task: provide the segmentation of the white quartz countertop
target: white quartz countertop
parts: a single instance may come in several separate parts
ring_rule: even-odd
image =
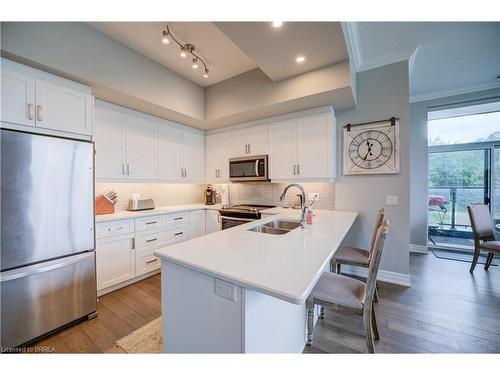
[[[159,207],[151,210],[137,211],[118,211],[112,214],[95,215],[95,222],[103,222],[134,218],[151,216],[185,211],[192,211],[205,209],[214,210],[218,210],[222,207],[220,204],[210,205],[206,205],[202,203],[197,204],[176,205]]]
[[[155,254],[164,260],[175,263],[247,288],[250,288],[295,304],[304,303],[321,274],[355,220],[357,213],[325,210],[316,210],[313,224],[303,229],[299,227],[283,235],[277,235],[248,231],[249,228],[278,219],[298,219],[301,211],[290,209],[277,208],[263,212],[276,214],[276,215],[156,250]]]

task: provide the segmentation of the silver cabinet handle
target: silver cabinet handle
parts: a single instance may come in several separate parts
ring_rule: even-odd
[[[149,221],[151,222],[146,222],[145,225],[148,225],[155,224],[158,222],[156,221]]]
[[[294,163],[293,168],[293,175],[296,175],[296,166]]]
[[[146,243],[157,241],[157,238],[151,238],[153,239],[149,239],[144,242],[148,242]]]
[[[123,226],[118,226],[120,227],[108,228],[108,232],[112,232],[121,230],[122,228],[123,230]]]
[[[220,177],[218,175],[218,170],[215,170],[215,178],[216,178]]]
[[[135,249],[135,237],[132,237],[131,241],[132,239],[132,249]]]
[[[43,119],[43,109],[41,105],[37,105],[37,121],[42,121]]]
[[[150,260],[145,263],[148,264],[158,261],[158,258],[156,258],[151,260]]]
[[[130,167],[128,162],[127,165],[127,175],[130,175]]]
[[[181,235],[184,233],[182,232],[178,232],[173,235],[175,236]]]
[[[181,220],[184,218],[182,217],[177,217],[172,220]]]
[[[248,154],[251,154],[251,144],[248,144]]]
[[[28,113],[27,112],[28,118],[29,120],[33,120],[33,105],[32,103],[28,103],[27,111]]]
[[[188,178],[187,177],[187,169],[184,169],[184,177]]]
[[[125,165],[123,162],[122,167],[122,174],[125,175],[126,175],[125,169]]]
[[[297,175],[300,175],[300,164],[297,164]]]

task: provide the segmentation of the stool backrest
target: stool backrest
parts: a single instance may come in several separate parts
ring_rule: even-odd
[[[369,266],[368,270],[367,283],[367,290],[365,298],[365,305],[371,306],[374,296],[376,285],[376,280],[380,262],[386,236],[388,231],[389,225],[389,221],[385,218],[379,227],[376,232],[375,240],[373,246],[371,250],[371,257]]]
[[[467,207],[474,237],[477,240],[489,240],[494,238],[494,232],[488,205],[483,205],[480,204],[476,205],[470,205]]]
[[[369,249],[371,251],[374,245],[378,229],[384,220],[385,218],[385,212],[384,208],[380,208],[377,212],[377,214],[375,224]]]

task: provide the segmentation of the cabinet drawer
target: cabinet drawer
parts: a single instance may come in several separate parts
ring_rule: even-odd
[[[135,219],[135,230],[136,232],[161,228],[164,224],[164,218],[160,215],[155,215],[157,216],[152,216],[140,218]]]
[[[99,238],[103,238],[125,234],[132,233],[133,231],[133,220],[118,220],[120,221],[105,222],[96,224],[96,236],[99,240]]]
[[[166,226],[178,225],[185,224],[189,222],[189,212],[178,212],[180,213],[170,214],[164,215],[164,221]]]
[[[161,263],[160,259],[154,256],[151,251],[151,253],[149,254],[145,254],[141,256],[138,255],[136,261],[136,277],[146,273],[151,272],[160,268],[161,264]]]
[[[187,226],[181,226],[174,229],[166,229],[159,231],[142,232],[137,234],[136,237],[135,244],[137,249],[154,249],[170,245],[187,239],[188,231]]]

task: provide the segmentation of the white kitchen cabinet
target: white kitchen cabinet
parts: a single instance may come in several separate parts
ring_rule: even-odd
[[[98,239],[96,242],[96,259],[97,281],[97,289],[98,291],[126,281],[135,277],[135,264],[134,233],[127,234]]]
[[[190,239],[195,238],[205,235],[205,210],[198,210],[196,211],[191,211],[189,214]]]
[[[185,127],[165,121],[161,121],[159,127],[159,175],[160,179],[173,180],[180,182],[191,182],[204,180],[205,173],[204,168],[204,134],[196,132]]]
[[[205,210],[205,234],[209,234],[221,230],[220,216],[218,211],[216,210]]]
[[[272,179],[291,179],[296,178],[297,162],[297,129],[295,120],[287,120],[274,123],[269,125],[269,177]]]
[[[1,121],[6,122],[30,126],[35,126],[35,79],[25,75],[7,71],[2,69],[1,78]]]
[[[289,180],[332,180],[335,176],[335,119],[331,111],[324,111],[303,116],[293,119],[280,121],[269,125],[269,173],[272,180],[284,179]]]
[[[180,127],[173,126],[160,122],[159,129],[159,178],[161,179],[174,180],[183,178],[183,157],[184,153],[183,149],[184,137],[183,131]]]
[[[184,137],[183,144],[184,177],[188,182],[204,180],[205,172],[204,174],[205,165],[204,161],[205,149],[204,151],[205,143],[205,138],[204,134],[199,133],[187,130],[183,132]]]
[[[126,156],[127,154],[126,172],[127,176],[134,179],[156,179],[158,176],[158,152],[157,148],[158,130],[158,122],[143,118],[127,115],[126,118]]]
[[[230,157],[239,157],[249,155],[262,155],[268,153],[268,129],[267,125],[259,125],[231,131],[231,148]]]
[[[12,124],[84,135],[88,136],[92,135],[92,114],[93,98],[88,87],[6,59],[2,59],[1,110],[1,121]]]
[[[221,132],[223,133],[210,134],[205,137],[205,143],[206,179],[210,181],[221,183],[229,181],[229,159],[231,151],[231,132]]]
[[[92,112],[93,100],[91,95],[54,84],[40,80],[36,80],[36,106],[35,110],[36,126],[49,129],[88,135],[92,135]]]
[[[95,113],[93,139],[95,143],[95,150],[96,178],[113,178],[111,179],[123,178],[126,176],[125,163],[126,154],[125,149],[124,115],[118,112],[95,106]]]

